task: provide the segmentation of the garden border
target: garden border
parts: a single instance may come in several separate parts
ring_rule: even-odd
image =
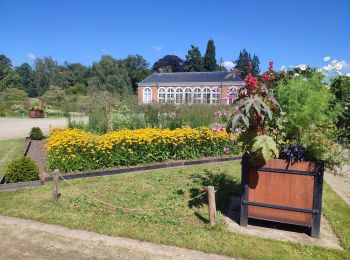
[[[76,172],[72,174],[63,175],[66,180],[85,178],[114,175],[126,173],[130,173],[140,171],[145,171],[166,168],[170,168],[182,166],[188,166],[213,163],[231,161],[237,161],[242,159],[241,154],[236,156],[224,157],[211,158],[207,158],[194,160],[185,160],[181,161],[165,162],[149,165],[143,165],[121,168],[111,168],[82,172]],[[44,185],[48,181],[52,181],[52,177],[48,177],[43,180],[39,180],[35,181],[23,182],[4,184],[0,184],[0,191],[7,191],[33,187]]]

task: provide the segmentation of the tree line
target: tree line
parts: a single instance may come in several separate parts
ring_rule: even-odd
[[[0,55],[0,92],[10,88],[16,88],[26,91],[29,97],[34,97],[41,96],[52,86],[58,87],[70,94],[86,94],[95,91],[108,91],[121,97],[132,93],[137,90],[137,83],[141,81],[154,72],[186,72],[225,71],[227,70],[224,66],[221,58],[218,64],[216,57],[216,50],[214,42],[211,38],[207,44],[206,52],[203,57],[197,46],[192,45],[187,54],[184,60],[175,55],[166,55],[155,62],[151,68],[147,60],[139,54],[129,55],[124,59],[116,59],[108,55],[102,56],[100,60],[94,63],[90,66],[86,66],[80,63],[72,63],[66,62],[60,64],[50,56],[35,59],[33,66],[26,63],[17,66],[13,66],[11,59],[4,55]],[[245,70],[247,62],[252,62],[253,70],[253,74],[259,75],[259,58],[255,55],[251,55],[247,50],[243,49],[234,63],[236,64],[235,69]]]

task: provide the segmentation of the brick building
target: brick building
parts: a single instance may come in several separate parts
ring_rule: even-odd
[[[188,72],[166,73],[154,73],[145,79],[138,83],[138,104],[156,103],[189,104],[229,104],[227,96],[230,90],[233,91],[244,84],[236,72],[223,72]]]

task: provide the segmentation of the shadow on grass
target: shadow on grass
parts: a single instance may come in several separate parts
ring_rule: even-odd
[[[191,177],[194,183],[198,184],[202,187],[213,186],[216,192],[215,194],[217,210],[218,210],[224,213],[228,206],[230,196],[234,195],[238,196],[240,193],[240,180],[236,177],[229,174],[225,171],[213,171],[206,169],[202,173],[194,174]],[[198,196],[204,191],[198,188],[194,188],[190,190],[192,200],[188,203],[190,208],[204,206],[202,205],[207,204],[207,193],[202,194],[204,195]],[[208,222],[207,217],[203,217],[200,213],[196,212],[195,214],[198,218],[204,222]]]

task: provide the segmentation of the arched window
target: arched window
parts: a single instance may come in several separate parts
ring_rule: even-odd
[[[197,104],[200,103],[201,103],[201,98],[202,100],[201,93],[201,89],[199,88],[195,88],[194,91],[194,98],[193,103]]]
[[[203,91],[203,103],[206,104],[210,104],[211,94],[210,95],[211,90],[209,88],[205,88]]]
[[[178,104],[182,104],[183,102],[183,89],[181,88],[177,88],[176,90],[175,103]]]
[[[186,88],[185,91],[185,103],[188,104],[192,103],[192,89],[190,88]]]
[[[152,96],[151,89],[149,88],[145,88],[143,92],[143,103],[151,103],[152,101]]]
[[[172,88],[168,88],[167,90],[166,103],[171,103],[171,104],[175,103],[174,93],[174,89]]]
[[[165,103],[166,99],[166,92],[164,88],[159,88],[158,91],[158,102],[161,103]]]
[[[217,87],[213,89],[212,92],[212,98],[211,103],[214,104],[220,104],[221,93],[221,89]]]

